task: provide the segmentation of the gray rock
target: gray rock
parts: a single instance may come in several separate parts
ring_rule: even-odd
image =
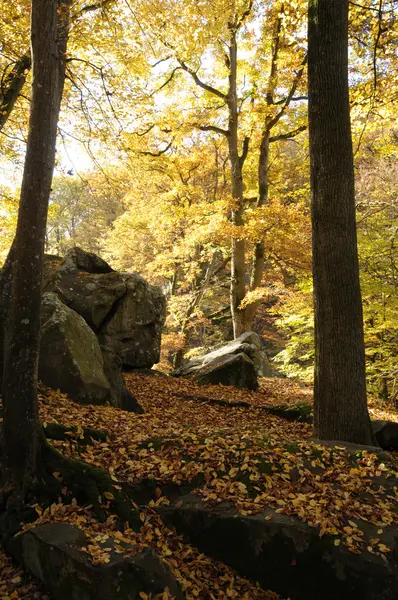
[[[358,555],[350,552],[344,545],[335,546],[333,536],[320,536],[317,530],[296,518],[270,511],[255,515],[242,516],[232,507],[226,504],[208,507],[195,495],[180,498],[169,506],[163,506],[157,509],[162,518],[203,552],[233,567],[242,575],[254,581],[258,581],[263,588],[272,590],[283,596],[301,600],[396,600],[398,581],[398,536],[394,526],[385,529],[383,535],[377,534],[377,527],[361,522],[361,529],[367,528],[367,535],[377,537],[392,550],[386,556],[379,556],[365,551]]]
[[[257,376],[262,377],[279,377],[280,375],[270,364],[265,354],[261,348],[261,342],[259,336],[253,332],[245,332],[236,339],[215,350],[201,356],[196,357],[183,363],[181,367],[173,372],[174,376],[188,377],[193,376],[198,377],[197,373],[206,366],[216,362],[222,362],[229,356],[243,354],[247,356],[254,365]],[[256,387],[251,387],[248,389],[256,389]],[[238,387],[248,387],[245,385]],[[235,378],[239,379],[238,374]],[[239,385],[231,383],[230,385]],[[243,365],[244,363],[240,360]]]
[[[60,270],[55,278],[47,284],[46,289],[50,289],[58,295],[64,303],[83,317],[87,323],[94,331],[98,331],[111,311],[115,304],[126,292],[126,285],[121,275],[117,272],[101,274],[90,274],[80,271],[64,271]]]
[[[109,347],[120,357],[124,368],[128,369],[137,368],[149,368],[160,360],[160,352],[161,332],[165,318],[165,299],[159,288],[150,285],[143,279],[135,274],[122,274],[126,287],[126,292],[117,304],[111,316],[105,323],[98,334],[102,345]]]
[[[246,354],[242,353],[231,355],[227,355],[217,358],[197,368],[192,373],[192,378],[200,384],[219,384],[244,388],[251,390],[256,390],[258,386],[256,371],[253,363]]]
[[[88,273],[94,273],[98,274],[103,273],[111,273],[113,270],[108,263],[94,253],[85,251],[78,247],[75,247],[67,251],[62,261],[61,268],[65,271],[81,270]]]
[[[121,360],[124,368],[150,368],[159,361],[161,333],[165,318],[165,298],[160,289],[149,284],[136,274],[115,272],[101,259],[78,248],[74,248],[66,254],[64,260],[56,256],[46,256],[43,281],[43,290],[57,293],[64,303],[81,315],[97,335],[101,346],[109,347]]]
[[[243,352],[251,359],[255,366],[257,375],[267,377],[279,376],[279,374],[270,364],[265,354],[261,348],[261,342],[259,336],[253,332],[246,332],[237,338],[219,348],[212,351],[204,355],[197,357],[183,364],[181,368],[176,371],[174,375],[184,376],[189,374],[191,370],[199,365],[204,365],[228,355],[238,354]]]
[[[150,368],[160,360],[161,331],[165,318],[165,299],[159,288],[150,285],[136,274],[114,272],[105,261],[95,255],[74,247],[63,258],[53,255],[45,255],[43,282],[43,295],[50,294],[43,303],[43,340],[39,367],[41,380],[51,387],[58,388],[67,393],[75,400],[99,404],[109,401],[113,406],[136,412],[142,412],[141,407],[125,387],[121,369]],[[106,393],[102,390],[103,386],[87,388],[90,372],[95,374],[95,381],[106,381]],[[61,314],[63,321],[62,334],[58,336],[55,329],[54,318],[60,328]],[[51,316],[55,309],[54,298],[58,298],[56,317]],[[64,373],[64,356],[68,356],[67,369]],[[90,348],[86,353],[87,339],[90,338]],[[50,308],[48,304],[50,296],[54,305]],[[100,346],[102,357],[97,353]],[[82,335],[83,342],[78,341]],[[80,327],[83,333],[78,333]]]
[[[96,336],[81,316],[71,309],[63,304],[56,294],[50,293],[44,293],[42,300],[42,331],[39,360],[39,377],[44,384],[68,394],[74,400],[81,403],[103,404],[110,400],[110,385],[103,371],[103,361],[101,351]]]
[[[124,545],[127,551],[136,552],[133,556],[125,557],[115,551],[113,543],[109,540],[103,545],[109,549],[109,563],[93,566],[81,548],[89,543],[84,533],[75,527],[66,523],[49,523],[29,530],[11,539],[7,546],[8,551],[35,576],[41,580],[52,596],[58,600],[140,600],[140,591],[152,597],[163,592],[166,588],[178,600],[183,600],[184,597],[178,584],[168,567],[152,549],[140,550],[131,546]]]

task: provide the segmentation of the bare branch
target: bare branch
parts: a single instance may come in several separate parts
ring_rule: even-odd
[[[181,68],[189,74],[190,74],[196,84],[203,89],[222,99],[226,101],[227,99],[227,95],[216,88],[202,81],[198,76],[196,72],[191,69],[181,60],[177,58]]]
[[[89,5],[87,5],[83,7],[76,13],[71,17],[71,21],[75,20],[80,16],[86,13],[93,12],[100,9],[104,8],[113,2],[115,1],[113,0],[103,0],[99,2]]]
[[[278,123],[278,122],[284,114],[286,110],[289,106],[292,99],[293,98],[307,63],[307,55],[306,53],[300,67],[295,76],[292,86],[288,95],[279,113],[268,122],[268,129],[270,130],[274,125]]]
[[[290,101],[291,102],[306,101],[308,100],[308,96],[298,96],[296,97],[292,97]],[[276,106],[279,105],[286,103],[287,97],[284,97],[277,101],[274,101],[272,104]]]
[[[353,6],[355,6],[367,11],[372,11],[379,12],[379,8],[376,8],[362,5],[357,3],[350,0],[349,0],[349,4]]]
[[[193,126],[198,129],[202,131],[212,131],[214,132],[228,137],[230,134],[229,130],[226,130],[216,126],[210,125],[202,125],[194,124]]]
[[[290,132],[284,134],[280,134],[275,136],[270,137],[269,140],[270,144],[272,142],[291,139],[297,136],[298,134],[307,129],[307,125],[303,125]]]
[[[172,56],[167,56],[167,57],[160,59],[153,64],[149,66],[151,66],[151,68],[154,68],[163,62],[166,62],[172,58]]]
[[[149,94],[148,97],[149,98],[153,97],[155,94],[159,92],[165,87],[173,80],[174,76],[178,70],[182,69],[182,67],[178,66],[180,67],[175,67],[168,78],[167,79],[161,86]]]
[[[140,133],[138,132],[133,132],[133,134],[137,135],[139,137],[145,136],[147,134],[155,127],[155,124],[151,124],[147,129]]]
[[[169,142],[169,143],[163,150],[159,150],[158,152],[145,151],[141,151],[139,152],[140,154],[154,157],[159,157],[167,152],[170,148],[171,147],[174,140],[174,139]]]

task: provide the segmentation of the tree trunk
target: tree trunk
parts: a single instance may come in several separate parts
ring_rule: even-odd
[[[313,245],[313,271],[315,315],[315,368],[314,401],[315,435],[321,439],[340,440],[362,444],[373,444],[373,438],[367,409],[362,308],[360,288],[356,233],[354,175],[350,120],[348,82],[348,0],[310,0],[308,37],[309,107]]]
[[[3,438],[5,489],[12,490],[15,497],[23,499],[26,489],[37,480],[39,454],[41,449],[42,434],[38,415],[37,398],[37,374],[40,326],[41,280],[48,204],[55,159],[56,133],[65,74],[65,57],[69,18],[69,2],[55,2],[51,0],[32,0],[31,37],[33,64],[33,80],[28,139],[16,234],[13,246],[11,299],[6,326],[4,354],[3,390],[4,415]]]
[[[235,28],[231,25],[231,34],[229,52],[229,61],[230,65],[228,98],[229,120],[229,134],[228,139],[232,189],[233,207],[231,214],[231,221],[238,231],[243,225],[243,214],[244,210],[243,197],[243,172],[244,154],[239,155],[238,144],[238,113],[237,90],[237,45]],[[235,339],[245,331],[244,311],[239,308],[245,296],[245,241],[243,237],[239,237],[236,231],[232,239],[230,300],[234,337]]]
[[[269,187],[268,178],[269,156],[269,149],[270,129],[267,124],[262,135],[260,146],[260,151],[258,167],[258,192],[257,207],[266,206],[268,199],[268,191]],[[250,289],[251,291],[261,287],[265,261],[264,253],[265,249],[263,241],[259,241],[255,243],[252,262],[252,267],[250,281]],[[248,305],[245,309],[245,330],[249,332],[252,328],[253,320],[260,301],[256,301]]]

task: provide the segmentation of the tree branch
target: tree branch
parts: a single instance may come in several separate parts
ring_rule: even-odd
[[[373,88],[376,92],[377,84],[377,50],[380,38],[382,34],[382,21],[383,13],[382,8],[383,4],[383,0],[379,0],[378,19],[378,28],[374,46],[373,55],[373,67],[374,81]]]
[[[308,96],[299,96],[295,97],[292,97],[290,101],[291,102],[302,101],[306,101],[308,100]],[[285,97],[281,99],[272,103],[272,105],[277,106],[285,103],[287,99],[287,97]]]
[[[307,55],[306,53],[299,69],[298,70],[289,93],[281,109],[277,115],[271,119],[268,126],[270,130],[278,122],[285,112],[293,98],[300,80],[304,71],[305,67],[307,63]]]
[[[175,67],[168,78],[167,79],[160,87],[149,94],[148,97],[149,98],[153,97],[153,96],[159,92],[165,87],[173,80],[174,76],[178,70],[182,69],[182,67],[178,66],[180,67]]]
[[[290,132],[284,134],[280,134],[275,136],[270,137],[269,140],[270,144],[272,142],[283,140],[287,140],[296,137],[298,134],[307,129],[307,125],[303,125]]]
[[[30,51],[28,48],[26,52],[16,64],[10,74],[2,78],[0,94],[0,132],[6,123],[25,83],[27,73],[31,68],[31,58]],[[104,0],[94,4],[88,5],[84,7],[70,18],[71,23],[76,20],[83,14],[103,8],[116,0]]]
[[[196,84],[203,89],[209,92],[226,101],[227,95],[210,85],[202,81],[198,76],[196,72],[191,69],[181,60],[177,58],[181,68],[189,74],[190,74]]]
[[[212,125],[202,125],[194,124],[193,126],[198,129],[202,131],[213,131],[213,132],[226,136],[227,138],[230,134],[229,130],[226,130],[216,126]]]
[[[75,20],[80,16],[84,14],[89,12],[93,12],[99,9],[101,9],[115,1],[113,0],[101,0],[103,1],[89,5],[87,5],[81,8],[81,10],[76,13],[71,17],[71,21]]]
[[[349,0],[349,4],[353,6],[355,6],[367,11],[372,11],[379,12],[379,8],[370,7],[359,4],[350,0]]]
[[[4,74],[1,82],[0,97],[0,131],[2,130],[8,119],[11,113],[15,103],[21,91],[26,80],[26,76],[31,67],[31,59],[30,54],[27,53],[18,60],[14,65],[11,71],[6,75]]]
[[[172,145],[174,139],[169,142],[169,144],[162,150],[157,151],[159,152],[143,151],[139,151],[140,154],[155,157],[159,157],[168,151]]]
[[[240,18],[236,23],[235,25],[236,29],[236,31],[241,27],[245,20],[249,15],[252,9],[253,5],[253,0],[250,0],[248,6],[248,8],[242,14]]]

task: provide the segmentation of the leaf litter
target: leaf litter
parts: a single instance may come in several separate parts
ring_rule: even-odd
[[[105,469],[114,481],[116,489],[122,484],[141,485],[151,483],[155,493],[147,505],[140,507],[142,526],[138,533],[126,527],[122,531],[111,512],[105,524],[95,520],[90,507],[59,503],[43,510],[37,506],[38,519],[27,527],[51,521],[67,521],[82,529],[89,540],[85,551],[94,564],[105,564],[109,559],[108,540],[119,553],[125,553],[125,544],[133,545],[138,551],[149,546],[156,550],[167,563],[182,586],[187,600],[233,598],[245,600],[278,599],[276,595],[238,576],[232,569],[202,554],[165,525],[155,511],[158,504],[168,503],[167,486],[187,486],[210,506],[228,501],[242,515],[264,513],[265,518],[272,518],[272,512],[295,516],[318,530],[320,535],[331,535],[336,546],[343,544],[353,553],[369,552],[386,557],[391,550],[381,541],[384,529],[398,525],[397,502],[397,474],[394,456],[366,451],[353,452],[342,446],[322,445],[311,440],[311,425],[292,422],[263,411],[263,406],[311,404],[311,390],[288,380],[271,379],[263,380],[258,391],[254,392],[221,386],[198,386],[193,381],[131,373],[126,375],[127,385],[145,410],[145,414],[137,415],[109,407],[79,406],[62,394],[43,387],[40,396],[41,419],[44,424],[57,423],[74,428],[64,440],[51,442],[66,455]],[[85,429],[104,431],[105,436],[82,444]],[[196,401],[204,397],[225,401],[232,406]],[[15,595],[11,598],[48,598],[35,591],[23,596]],[[112,497],[101,498],[105,510],[111,506]],[[375,404],[370,409],[376,415],[384,409]],[[376,534],[369,535],[366,525],[371,525]],[[241,401],[250,406],[236,406]]]

